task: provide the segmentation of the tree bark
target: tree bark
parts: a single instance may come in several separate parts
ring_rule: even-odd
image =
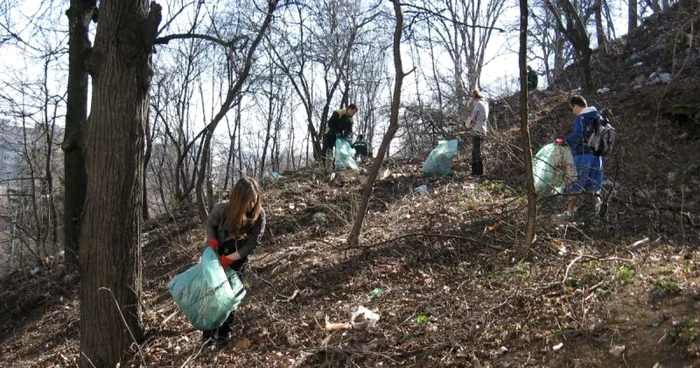
[[[628,7],[628,34],[630,33],[637,27],[638,23],[638,0],[629,0]]]
[[[152,74],[151,59],[153,44],[161,17],[161,6],[154,2],[149,6],[148,0],[101,0],[100,5],[100,16],[95,39],[95,47],[89,58],[93,86],[91,111],[86,132],[86,157],[88,178],[83,226],[80,238],[81,299],[80,338],[81,348],[80,367],[112,367],[121,361],[134,343],[139,344],[142,338],[140,298],[141,294],[141,254],[140,237],[142,221],[143,147],[148,111],[148,97]]]
[[[404,74],[402,66],[401,53],[400,47],[403,27],[403,15],[399,1],[393,1],[393,6],[396,18],[396,23],[394,31],[393,44],[394,65],[395,73],[395,80],[391,110],[390,122],[379,149],[376,159],[374,160],[364,187],[361,201],[354,224],[347,242],[348,246],[358,246],[359,237],[368,206],[369,198],[373,190],[373,186],[390,144],[398,128],[399,111],[401,100],[401,91]]]
[[[528,211],[525,235],[525,246],[529,248],[532,244],[534,238],[535,232],[537,208],[536,207],[537,198],[534,185],[534,177],[532,169],[532,156],[529,127],[528,118],[529,104],[527,80],[527,41],[528,9],[527,0],[520,0],[520,44],[519,57],[520,79],[520,103],[521,107],[520,111],[521,129],[521,145],[523,149],[524,161],[526,176],[526,184],[528,203]]]
[[[560,30],[571,43],[579,57],[579,62],[583,71],[583,78],[586,91],[591,92],[596,88],[591,77],[591,66],[590,64],[592,53],[590,46],[590,41],[584,22],[578,12],[570,0],[558,0],[561,9],[554,6],[550,0],[545,0],[545,4],[551,12],[555,19]],[[564,16],[566,23],[566,27],[562,18]]]
[[[91,46],[88,37],[91,19],[97,0],[71,0],[70,7],[66,12],[69,23],[69,62],[64,140],[61,147],[64,151],[64,171],[65,183],[64,206],[64,242],[65,268],[67,273],[77,273],[79,268],[78,260],[80,233],[87,179],[85,164],[85,156],[81,140],[84,124],[87,118],[87,93],[88,74],[85,63],[85,53]]]
[[[598,47],[601,50],[605,49],[606,41],[605,30],[603,26],[603,17],[602,13],[603,11],[602,0],[595,0],[594,10],[595,16],[596,32]]]

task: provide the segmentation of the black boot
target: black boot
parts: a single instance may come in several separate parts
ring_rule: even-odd
[[[217,337],[216,330],[205,330],[207,331],[203,331],[202,340],[202,345],[206,348],[210,348],[214,346],[217,339]]]

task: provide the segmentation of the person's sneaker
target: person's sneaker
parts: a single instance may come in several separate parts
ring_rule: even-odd
[[[607,203],[601,202],[602,203],[598,203],[595,207],[594,214],[595,217],[603,217],[606,215],[607,211],[608,208]]]

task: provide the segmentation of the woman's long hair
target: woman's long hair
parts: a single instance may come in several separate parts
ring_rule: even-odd
[[[249,223],[254,223],[257,221],[261,211],[261,191],[257,182],[252,178],[242,178],[236,183],[231,192],[227,212],[229,226],[229,236],[238,239],[242,238],[245,234],[243,228]],[[250,201],[255,200],[257,195],[257,200],[251,215],[253,216],[247,217],[246,208]]]

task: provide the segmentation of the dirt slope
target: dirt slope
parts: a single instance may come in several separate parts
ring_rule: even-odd
[[[478,182],[469,177],[466,153],[455,162],[456,172],[447,178],[427,178],[420,175],[420,165],[390,161],[376,187],[360,248],[348,248],[345,243],[365,174],[344,173],[330,184],[309,169],[288,175],[266,189],[264,201],[269,215],[268,232],[253,260],[248,299],[238,314],[238,327],[231,345],[217,352],[200,350],[200,333],[191,328],[164,288],[173,276],[196,261],[205,234],[191,212],[152,222],[144,237],[144,322],[148,337],[123,366],[182,367],[352,367],[405,366],[430,367],[654,367],[700,367],[700,218],[700,146],[697,133],[700,59],[697,48],[674,54],[665,44],[668,37],[687,25],[687,15],[670,14],[647,21],[639,31],[609,46],[608,54],[596,56],[596,79],[612,88],[610,93],[585,95],[591,104],[611,109],[620,138],[617,153],[607,160],[610,209],[605,219],[580,218],[570,224],[555,223],[550,216],[564,209],[561,197],[542,200],[536,246],[529,251],[521,247],[524,226],[523,173],[518,151],[517,97],[492,103],[492,119],[498,131],[488,146],[488,180]],[[19,271],[3,281],[0,293],[0,367],[71,367],[78,357],[78,309],[76,280],[61,275],[60,259],[54,259],[37,275]],[[533,93],[532,138],[534,150],[571,130],[572,117],[566,103],[578,74],[573,68],[560,89]],[[376,329],[326,332],[325,322],[347,322],[352,311],[362,305],[381,315]],[[671,84],[648,85],[638,77],[647,77],[658,68],[674,72]],[[426,196],[413,189],[425,183],[431,191]]]

